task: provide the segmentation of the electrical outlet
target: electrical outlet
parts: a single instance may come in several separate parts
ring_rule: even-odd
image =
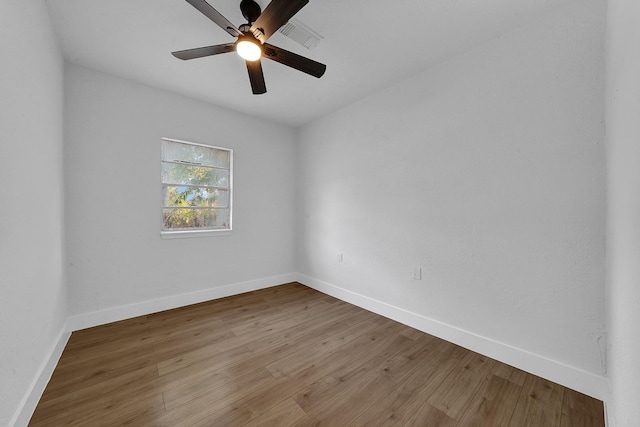
[[[337,261],[339,262],[343,262],[343,255],[342,253],[338,253],[337,256]]]
[[[413,274],[413,279],[416,280],[421,280],[422,276],[422,274],[421,267],[414,267]]]

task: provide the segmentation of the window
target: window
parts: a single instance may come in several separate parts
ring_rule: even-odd
[[[233,151],[229,149],[163,138],[162,143],[162,236],[167,238],[212,235],[231,230],[232,206],[232,161]]]

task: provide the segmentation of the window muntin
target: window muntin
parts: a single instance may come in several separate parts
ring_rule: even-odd
[[[162,143],[161,175],[162,183],[162,233],[206,232],[231,230],[232,208],[232,161],[233,153],[231,149],[163,138]]]

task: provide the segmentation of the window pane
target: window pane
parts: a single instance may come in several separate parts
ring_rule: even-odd
[[[205,167],[193,166],[182,164],[162,163],[162,182],[169,184],[182,184],[199,185],[215,187],[229,187],[229,170],[212,169]]]
[[[216,229],[229,227],[229,209],[209,209],[187,208],[179,209],[163,209],[163,230],[189,229]]]
[[[232,150],[167,139],[163,139],[161,144],[162,150],[162,159],[161,163],[162,173],[163,221],[162,229],[166,231],[191,230],[231,229],[231,172]]]
[[[166,161],[185,162],[196,165],[224,168],[228,169],[230,164],[230,153],[226,150],[221,150],[209,147],[187,144],[172,141],[162,140],[162,159]]]
[[[163,205],[165,207],[229,207],[229,191],[222,189],[214,189],[203,187],[171,186],[164,186]]]

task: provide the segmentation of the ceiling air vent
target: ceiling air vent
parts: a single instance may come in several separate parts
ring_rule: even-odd
[[[287,23],[280,28],[279,32],[301,45],[308,49],[312,49],[316,47],[319,42],[324,38],[308,27],[297,20],[291,19]]]

